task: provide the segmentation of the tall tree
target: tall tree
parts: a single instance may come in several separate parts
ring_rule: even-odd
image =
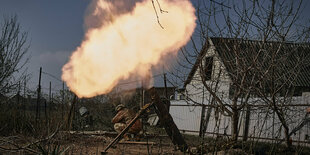
[[[18,81],[22,79],[23,73],[21,72],[28,60],[26,57],[27,50],[28,52],[29,45],[27,45],[27,33],[22,31],[20,25],[17,20],[17,15],[9,18],[4,18],[1,25],[0,48],[0,92],[9,92],[17,86]],[[19,75],[15,74],[19,72]]]

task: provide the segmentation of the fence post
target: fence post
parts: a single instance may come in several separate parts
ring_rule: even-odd
[[[37,99],[36,114],[36,123],[37,123],[40,116],[40,100],[41,86],[41,81],[42,67],[40,67],[39,78],[39,83],[37,93]]]

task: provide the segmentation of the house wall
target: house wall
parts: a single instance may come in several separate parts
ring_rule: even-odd
[[[218,55],[215,51],[214,46],[211,46],[208,50],[206,54],[203,58],[202,60],[203,60],[202,64],[205,64],[205,58],[211,56],[213,56],[213,64],[212,75],[211,80],[206,81],[207,85],[211,87],[216,94],[221,98],[228,98],[229,96],[230,79],[224,65],[223,64]],[[211,98],[210,94],[204,87],[200,73],[201,68],[199,66],[189,84],[187,84],[186,88],[186,92],[187,98],[189,98],[193,101],[199,103],[203,103],[203,101],[210,101],[212,97]]]
[[[191,134],[198,135],[199,133],[200,126],[201,114],[202,107],[200,106],[186,106],[189,104],[184,100],[173,100],[172,99],[169,113],[170,113],[174,121],[181,133]]]
[[[266,106],[261,107],[253,107],[251,111],[249,129],[249,137],[259,137],[264,139],[273,138],[283,138],[283,128],[276,115]],[[202,60],[203,60],[202,64],[205,64],[205,57],[214,56],[213,71],[211,80],[207,81],[206,82],[223,102],[227,104],[231,104],[229,97],[229,90],[231,81],[223,64],[214,47],[215,46],[211,46]],[[191,110],[191,106],[172,106],[170,110],[173,114],[174,120],[178,123],[176,123],[180,130],[190,130],[195,131],[198,135],[200,127],[201,108],[199,106]],[[199,66],[190,82],[185,89],[186,95],[186,101],[181,101],[187,104],[201,104],[210,105],[212,102],[212,97],[203,85],[200,74],[200,70]],[[231,134],[231,117],[223,115],[218,109],[212,107],[207,132],[210,136],[218,134],[229,135]],[[298,106],[294,107],[289,107],[286,118],[289,118],[290,130],[296,127],[304,117],[307,106]],[[305,140],[305,138],[310,136],[310,125],[308,122],[302,129],[298,131],[296,135],[292,135],[293,140]],[[289,104],[310,104],[310,93],[303,93],[303,97],[294,97],[293,101]],[[239,136],[243,136],[244,123],[246,111],[242,109],[239,119]],[[248,103],[252,105],[257,104],[265,104],[258,98],[250,98]],[[198,121],[198,123],[187,125],[180,120],[188,121],[192,123]],[[217,89],[214,88],[217,84]],[[179,113],[185,113],[183,115]],[[209,107],[207,107],[206,112]],[[310,114],[309,119],[310,121]]]

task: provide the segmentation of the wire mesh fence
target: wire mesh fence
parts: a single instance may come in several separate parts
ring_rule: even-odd
[[[177,101],[171,101],[170,112],[180,131],[184,133],[198,135],[203,128],[201,126],[205,125],[205,129],[204,134],[208,136],[215,137],[221,136],[229,138],[231,135],[231,117],[225,114],[220,111],[220,106],[207,104],[190,104],[184,100],[179,100]],[[248,106],[249,110],[245,107],[240,110],[239,116],[238,133],[239,139],[242,139],[245,135],[250,140],[277,142],[281,142],[285,138],[283,126],[282,125],[274,110],[268,104],[254,104]],[[288,124],[291,136],[291,141],[294,143],[301,143],[305,144],[310,142],[310,117],[307,113],[306,110],[310,105],[306,104],[303,104],[302,98],[297,98],[293,103],[284,105],[284,112],[287,124]],[[246,124],[247,115],[249,120]],[[210,118],[207,117],[209,111]]]

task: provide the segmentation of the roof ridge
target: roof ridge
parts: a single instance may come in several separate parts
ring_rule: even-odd
[[[262,40],[248,39],[240,38],[236,38],[220,37],[208,37],[212,40],[214,39],[229,40],[243,41],[258,42],[263,42]],[[265,42],[268,43],[283,43],[287,44],[300,45],[306,45],[310,46],[310,43],[306,42],[301,42],[285,41],[269,40]]]

